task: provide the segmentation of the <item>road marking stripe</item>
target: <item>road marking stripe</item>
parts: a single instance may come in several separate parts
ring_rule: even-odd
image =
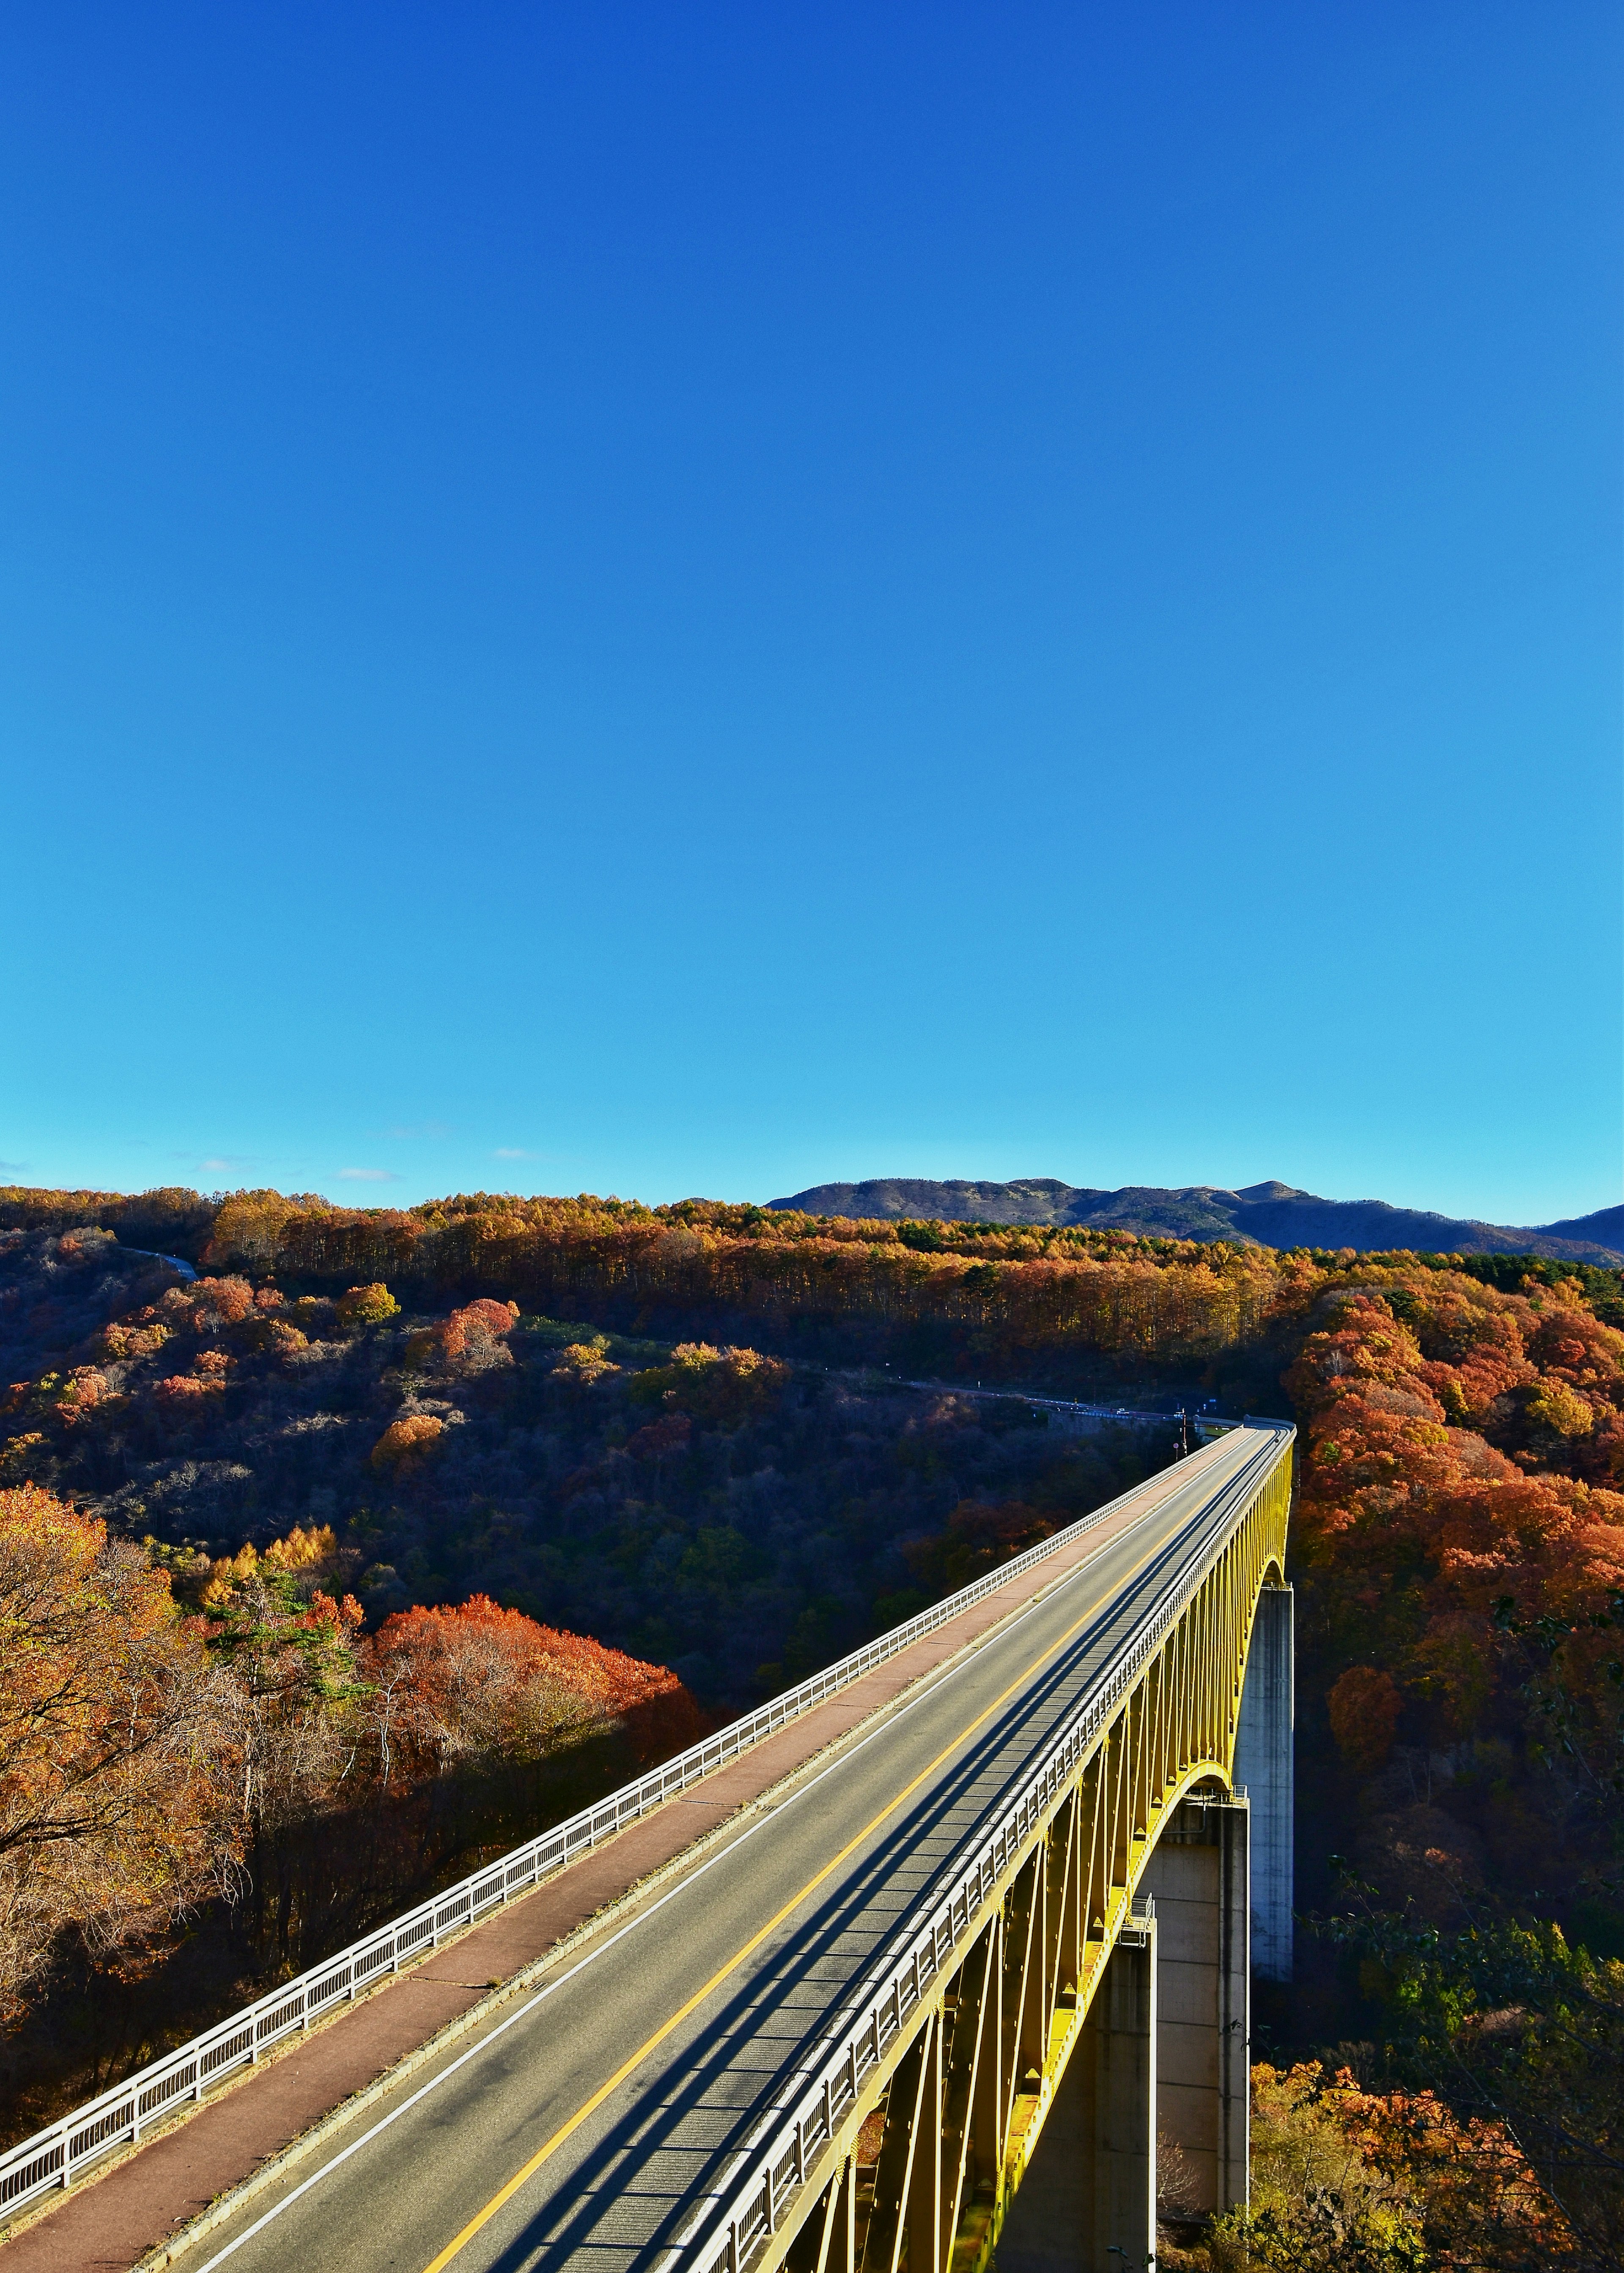
[[[766,1813],[603,1941],[588,1949],[575,1964],[549,1981],[470,2047],[258,2217],[199,2269],[199,2273],[213,2273],[289,2209],[419,2104],[492,2047],[577,1976],[691,1888],[715,1866],[729,1859],[778,1818],[780,1809]],[[870,1729],[788,1796],[782,1808],[794,1807],[936,1692],[935,1675],[924,1674],[908,1701],[876,1715]],[[1051,1587],[1041,1589],[1011,1616],[1023,1617],[1081,1576],[1100,1551],[1122,1545],[1134,1530],[1157,1515],[1166,1517],[1177,1490],[1162,1488],[1140,1512],[1120,1528],[1115,1524],[1093,1537],[1090,1552]],[[1168,1476],[1159,1475],[1146,1489],[1167,1486]],[[1177,1485],[1194,1481],[1185,1468],[1178,1474]],[[1128,1575],[1137,1577],[1149,1554]]]
[[[779,1805],[760,1818],[605,1939],[591,1946],[568,1970],[557,1975],[407,2098],[274,2204],[199,2269],[199,2273],[211,2273],[308,2192],[499,2040],[629,1934],[647,1924],[669,1903],[687,1894],[712,1869],[735,1857],[748,1842],[768,1827],[784,1810],[798,1804],[934,1693],[934,1687],[921,1686],[916,1695],[828,1764]]]
[[[1047,1647],[921,1770],[631,2055],[521,2167],[431,2262],[425,2273],[442,2273],[462,2249],[639,2067],[806,1900],[1004,1703],[1027,1683],[1038,1669],[1066,1645],[1099,1610],[1132,1582],[1165,1542],[1159,1542],[1106,1594],[1096,1599],[1063,1634]]]

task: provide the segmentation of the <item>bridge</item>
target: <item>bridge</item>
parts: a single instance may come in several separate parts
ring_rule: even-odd
[[[1283,1579],[1293,1432],[1274,1423],[1239,1427],[1027,1556],[912,1624],[944,1638],[936,1667],[673,1858],[459,2052],[405,2079],[259,2188],[179,2260],[206,2273],[341,2264],[350,2273],[490,2273],[572,2267],[655,2273],[1115,2273],[1153,2262],[1159,2187],[1191,2217],[1245,2200],[1250,1973],[1290,1973],[1291,1596]],[[192,2046],[0,2162],[31,2187],[67,2184],[83,2138],[130,2138],[168,2089],[202,2098],[210,2053]],[[363,1966],[353,1952],[264,2003],[265,2029],[304,2027],[349,1962],[351,1996]],[[631,1812],[701,1804],[717,1764],[666,1769]],[[468,1891],[466,1914],[513,1894],[508,1857]],[[825,1696],[898,1643],[891,1636],[808,1688]],[[972,1600],[991,1602],[985,1631],[952,1646]],[[207,2041],[261,2046],[261,2020]],[[529,1883],[554,1866],[538,1842]]]

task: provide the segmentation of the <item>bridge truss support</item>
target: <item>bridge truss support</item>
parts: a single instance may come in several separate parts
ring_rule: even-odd
[[[998,2273],[1082,2273],[1095,2265],[1143,2267],[1155,2246],[1159,2082],[1158,1921],[1148,1915],[1121,1933],[1084,2021],[1077,2048],[1062,2075],[1043,2130],[1041,2148],[1030,2163],[1001,2229],[996,2249]]]
[[[1259,1596],[1282,1585],[1291,1447],[1283,1437],[1279,1454],[1131,1681],[1120,1682],[1092,1744],[1074,1747],[1075,1766],[906,2015],[897,1995],[895,2032],[883,2046],[876,2017],[872,2067],[862,2076],[850,2052],[850,2100],[839,2106],[824,2083],[823,2119],[795,2119],[793,2154],[764,2160],[764,2181],[711,2243],[673,2254],[705,2273],[1138,2273],[1154,2253],[1159,2133],[1176,2212],[1197,2216],[1246,2199],[1250,1809],[1237,1793],[1234,1752]]]

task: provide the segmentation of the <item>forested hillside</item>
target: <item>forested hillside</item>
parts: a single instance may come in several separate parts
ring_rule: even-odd
[[[562,1814],[1133,1482],[1172,1455],[1172,1427],[1079,1441],[1017,1399],[989,1404],[907,1390],[876,1370],[847,1377],[738,1346],[634,1338],[540,1317],[492,1298],[410,1309],[378,1281],[327,1296],[232,1272],[192,1279],[94,1228],[0,1233],[0,1346],[11,1382],[0,1413],[0,1614],[43,1622],[35,1675],[59,1686],[73,1739],[0,1758],[0,1888],[9,1896],[0,1980],[15,2025],[0,2054],[15,2132],[154,2048],[154,2027],[181,2032]],[[117,1778],[86,1794],[71,1842],[54,1835],[65,1791],[109,1732],[96,1699],[105,1643],[74,1606],[114,1589],[147,1712],[137,1815],[112,1820],[131,1794]],[[189,1765],[169,1809],[162,1796],[182,1755]]]
[[[0,1328],[11,1378],[0,1453],[13,1495],[51,1493],[166,1590],[141,1615],[184,1636],[197,1681],[234,1679],[282,1748],[269,1816],[199,1836],[228,1894],[195,1994],[301,1955],[402,1891],[410,1853],[447,1872],[705,1711],[718,1714],[793,1678],[1169,1458],[1171,1430],[1096,1443],[1060,1437],[1023,1403],[906,1389],[898,1375],[1295,1413],[1302,1430],[1293,1574],[1299,1591],[1299,1904],[1313,1913],[1292,1999],[1259,2004],[1264,2040],[1295,2059],[1352,2042],[1364,2085],[1386,2078],[1383,2115],[1326,2081],[1280,2086],[1284,2128],[1361,2122],[1392,2146],[1393,2091],[1436,2089],[1464,2124],[1512,2116],[1553,2202],[1614,2262],[1623,1985],[1624,1302],[1617,1272],[1554,1259],[1277,1251],[1068,1228],[824,1220],[717,1205],[464,1197],[409,1212],[350,1211],[261,1192],[229,1197],[12,1195],[0,1266]],[[147,1907],[113,1889],[102,1914],[61,1912],[16,2048],[37,2047],[52,1984],[98,1982],[164,1947],[171,1897],[154,1883]],[[486,1720],[448,1735],[432,1669],[455,1644],[510,1665]],[[139,1987],[92,1998],[103,2064],[131,2054]],[[416,1736],[384,1743],[379,1699],[397,1698]],[[242,1774],[247,1737],[225,1727],[222,1790]],[[198,1278],[129,1253],[130,1242],[191,1257]],[[343,1869],[363,1819],[387,1828]]]
[[[41,1483],[105,1517],[118,1535],[228,1554],[301,1527],[336,1530],[348,1585],[373,1622],[394,1609],[455,1599],[471,1588],[674,1667],[711,1708],[730,1711],[814,1669],[922,1601],[918,1573],[962,1505],[1015,1530],[1067,1519],[1167,1458],[1173,1430],[1097,1445],[1060,1437],[1041,1409],[914,1392],[886,1381],[883,1369],[842,1374],[732,1346],[633,1337],[548,1319],[483,1295],[452,1309],[404,1309],[381,1281],[329,1299],[233,1273],[184,1281],[142,1262],[133,1286],[115,1242],[88,1232],[0,1234],[0,1258],[13,1380],[1,1421],[0,1482]]]

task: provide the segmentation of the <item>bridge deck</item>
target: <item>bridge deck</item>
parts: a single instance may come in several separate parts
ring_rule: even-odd
[[[913,1905],[1041,1753],[1124,1639],[1146,1623],[1198,1539],[1223,1529],[1223,1490],[1266,1440],[1237,1430],[1144,1489],[1147,1512],[1090,1547],[1079,1542],[1075,1568],[1031,1608],[892,1709],[688,1872],[560,1965],[539,1992],[425,2078],[420,2073],[333,2138],[318,2166],[300,2165],[195,2250],[198,2270],[227,2262],[238,2273],[327,2262],[360,2273],[590,2267],[609,2273],[650,2266],[697,2200],[725,2179],[733,2153]]]

